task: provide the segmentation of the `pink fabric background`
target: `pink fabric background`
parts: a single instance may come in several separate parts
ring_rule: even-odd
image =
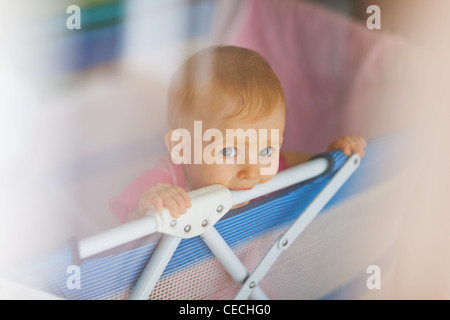
[[[287,115],[285,141],[283,149],[313,152],[321,152],[332,141],[344,135],[355,134],[363,135],[368,138],[381,134],[389,128],[393,127],[399,112],[395,108],[395,92],[391,92],[394,79],[392,70],[398,68],[405,42],[378,30],[369,30],[366,25],[307,2],[288,0],[248,0],[243,7],[245,11],[240,17],[234,33],[223,40],[228,44],[238,45],[256,50],[268,60],[281,81],[286,93]]]

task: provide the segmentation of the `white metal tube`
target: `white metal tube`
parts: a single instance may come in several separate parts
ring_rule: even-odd
[[[83,239],[79,240],[79,257],[83,259],[115,247],[132,241],[151,234],[157,231],[157,227],[156,222],[152,216],[146,216],[138,220],[124,224],[96,235]],[[290,168],[280,172],[269,181],[265,183],[256,185],[253,189],[244,191],[231,191],[233,205],[239,204],[259,197],[284,188],[315,177],[326,171],[329,165],[328,160],[321,158],[317,158],[295,167]]]
[[[128,299],[131,300],[146,300],[149,296],[164,270],[172,257],[180,242],[182,239],[174,236],[165,235],[161,239],[151,257],[147,265],[143,271],[132,291]]]
[[[265,183],[259,184],[250,190],[240,191],[231,191],[233,205],[241,204],[245,202],[265,195],[270,193],[310,179],[318,176],[324,173],[328,169],[329,163],[327,159],[323,158],[316,158],[318,159],[311,160],[305,163],[282,171],[276,174],[272,179]]]
[[[317,215],[354,172],[358,167],[360,163],[360,155],[354,154],[347,159],[345,163],[302,213],[298,217],[294,222],[275,242],[254,270],[252,275],[247,278],[240,291],[234,299],[240,300],[245,299],[251,295],[253,285],[260,282],[276,261],[281,253],[288,248],[303,231],[313,220]]]
[[[240,283],[244,281],[247,277],[248,273],[245,267],[237,257],[215,228],[211,227],[204,233],[200,236],[211,251],[214,255],[221,263],[228,272],[235,282]]]
[[[127,243],[156,232],[156,224],[154,218],[150,216],[146,216],[141,219],[130,222],[111,229],[95,235],[79,240],[78,244],[79,252],[79,257],[83,259],[113,248],[120,245]]]
[[[244,282],[249,275],[246,268],[225,241],[214,227],[210,227],[206,232],[201,235],[201,237],[205,243],[217,259],[218,259],[235,282],[240,284],[244,283]],[[267,296],[266,296],[262,290],[259,287],[254,289],[252,293],[251,298],[258,300],[268,300]]]

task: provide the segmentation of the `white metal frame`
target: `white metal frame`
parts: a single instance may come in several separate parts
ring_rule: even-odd
[[[99,234],[80,240],[78,244],[80,258],[84,259],[107,250],[159,231],[164,234],[161,239],[131,293],[129,299],[136,300],[147,299],[160,278],[182,238],[190,238],[199,235],[208,247],[230,275],[236,283],[241,284],[241,288],[235,299],[268,299],[263,291],[259,288],[258,284],[278,258],[308,225],[359,166],[360,158],[357,154],[353,154],[335,174],[331,180],[298,218],[275,242],[251,275],[247,271],[245,267],[214,227],[215,223],[233,206],[310,179],[323,174],[329,168],[329,160],[320,157],[298,166],[284,170],[266,183],[257,185],[253,189],[244,191],[230,191],[222,186],[217,185],[204,188],[190,192],[192,207],[180,218],[174,220],[166,209],[161,213],[151,211],[143,218],[120,226]],[[189,214],[192,210],[196,214]]]
[[[360,160],[358,155],[352,155],[347,161],[333,177],[330,182],[326,185],[316,197],[288,229],[277,239],[251,275],[246,280],[243,284],[235,299],[240,300],[248,298],[282,253],[283,251],[287,249],[320,212],[323,208],[353,173],[359,165]]]

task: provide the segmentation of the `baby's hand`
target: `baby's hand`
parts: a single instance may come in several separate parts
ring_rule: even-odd
[[[358,153],[362,158],[364,155],[364,150],[367,145],[366,140],[362,137],[354,135],[349,136],[345,136],[336,140],[329,145],[327,149],[328,152],[334,150],[341,149],[345,155],[349,156],[353,153]]]
[[[191,208],[191,202],[189,197],[185,190],[181,187],[163,183],[159,183],[149,188],[141,195],[138,208],[139,216],[144,216],[147,210],[152,206],[158,211],[161,211],[164,207],[168,209],[172,217],[177,218],[186,212],[187,208]]]

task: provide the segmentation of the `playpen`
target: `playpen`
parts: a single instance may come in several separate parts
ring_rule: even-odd
[[[3,288],[20,291],[26,297],[41,297],[73,299],[316,299],[369,298],[378,291],[370,285],[372,265],[382,270],[382,284],[385,291],[391,284],[389,275],[395,270],[395,250],[403,214],[404,195],[392,196],[398,182],[408,169],[401,165],[403,139],[400,131],[388,121],[394,116],[387,111],[394,102],[386,103],[386,72],[399,63],[404,47],[403,42],[390,36],[372,33],[361,24],[303,1],[259,1],[234,2],[237,14],[221,15],[215,26],[215,31],[208,43],[241,45],[257,50],[269,60],[286,90],[287,114],[285,148],[293,150],[309,150],[319,155],[307,163],[278,173],[272,180],[249,191],[229,191],[221,186],[212,186],[191,192],[193,207],[181,219],[171,219],[167,212],[150,214],[139,220],[73,239],[29,263],[3,271]],[[354,155],[347,157],[339,151],[324,154],[319,151],[334,137],[353,133],[370,134],[365,158]],[[216,2],[213,7],[216,14],[224,11],[225,2]],[[229,211],[231,205],[251,200],[247,206]],[[210,8],[211,2],[201,1],[191,6]]]

